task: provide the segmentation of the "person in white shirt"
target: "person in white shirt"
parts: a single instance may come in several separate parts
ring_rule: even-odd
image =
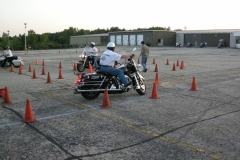
[[[124,85],[124,87],[130,86],[131,82],[127,82],[129,81],[126,79],[124,74],[122,70],[118,69],[113,67],[115,62],[115,61],[119,61],[121,58],[125,59],[130,57],[130,55],[121,55],[115,52],[114,53],[115,48],[115,44],[113,42],[109,42],[107,45],[107,50],[101,55],[100,60],[100,64],[101,66],[99,71],[102,72],[106,72],[112,75],[116,75]]]
[[[94,68],[97,69],[98,69],[97,59],[98,51],[98,50],[95,46],[95,44],[96,43],[92,42],[90,43],[90,47],[88,51],[92,57],[93,59]]]
[[[9,46],[6,47],[6,52],[5,50],[3,55],[6,57],[4,61],[1,66],[1,67],[5,67],[3,66],[5,65],[7,61],[11,63],[12,65],[13,63],[12,64],[13,56]]]

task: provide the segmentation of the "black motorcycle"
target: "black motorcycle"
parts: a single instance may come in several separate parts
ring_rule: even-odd
[[[80,94],[85,98],[90,100],[93,99],[97,98],[100,94],[100,93],[104,93],[105,88],[106,89],[108,90],[108,94],[120,94],[126,92],[128,92],[132,88],[138,92],[138,94],[142,95],[146,94],[146,87],[144,81],[145,79],[140,75],[139,70],[133,58],[134,54],[128,59],[128,60],[126,64],[122,64],[117,68],[123,70],[124,74],[128,81],[132,81],[132,86],[124,87],[124,85],[119,79],[117,76],[114,76],[108,73],[97,71],[99,72],[93,73],[83,73],[77,77],[80,79],[76,80],[75,85],[74,94]]]
[[[94,61],[93,63],[93,58],[90,53],[87,52],[87,50],[89,50],[88,46],[86,46],[83,51],[82,53],[83,54],[79,56],[80,58],[81,59],[77,62],[77,66],[76,67],[79,72],[83,72],[84,70],[89,68],[89,64],[91,64],[93,67]],[[97,56],[97,63],[99,67],[100,64],[100,56]]]

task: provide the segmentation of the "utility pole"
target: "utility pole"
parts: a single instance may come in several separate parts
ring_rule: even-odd
[[[27,23],[24,23],[25,27],[25,46],[24,50],[27,50],[26,43],[26,27]]]
[[[9,33],[10,31],[8,29],[7,33],[8,31],[8,47],[9,45]]]

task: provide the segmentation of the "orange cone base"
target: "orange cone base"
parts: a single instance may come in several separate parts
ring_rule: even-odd
[[[107,106],[103,104],[104,105],[99,106],[104,109],[112,108],[112,106],[110,105]]]
[[[5,89],[0,89],[0,97],[5,97]]]
[[[188,89],[191,91],[198,91],[198,88],[194,89]]]

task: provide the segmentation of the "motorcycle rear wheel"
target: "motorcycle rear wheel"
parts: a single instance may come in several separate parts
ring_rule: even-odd
[[[81,95],[85,98],[89,100],[96,99],[100,94],[100,92],[82,92]],[[87,87],[82,88],[85,90],[90,90],[95,88],[91,86]]]
[[[83,62],[79,62],[78,64],[77,62],[77,69],[79,72],[83,72],[85,69],[84,65],[83,67]]]

